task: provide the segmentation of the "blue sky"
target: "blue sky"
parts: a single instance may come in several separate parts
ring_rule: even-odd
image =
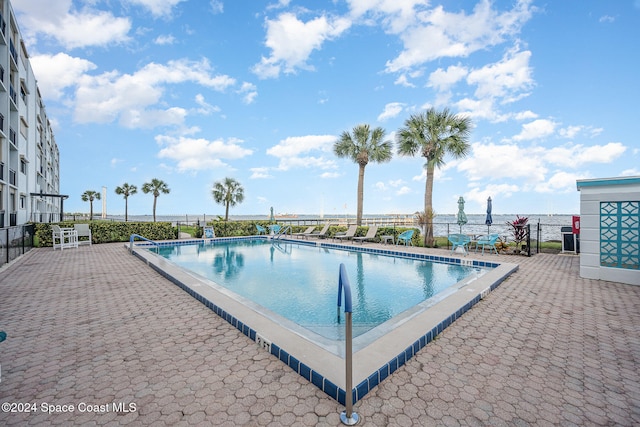
[[[570,0],[558,1],[512,0],[443,1],[409,0],[260,1],[248,0],[159,0],[85,1],[57,0],[42,7],[42,0],[12,0],[13,6],[60,150],[61,194],[68,194],[65,211],[88,212],[90,206],[79,197],[86,190],[107,190],[107,209],[110,214],[124,214],[124,200],[113,191],[125,182],[138,186],[139,193],[129,198],[129,214],[151,214],[153,197],[140,191],[142,184],[156,178],[166,181],[172,192],[159,198],[157,214],[224,214],[224,207],[213,202],[212,183],[231,176],[245,188],[245,202],[231,210],[231,215],[281,213],[339,215],[356,213],[357,164],[332,154],[333,143],[342,132],[362,123],[384,127],[390,141],[409,116],[431,107],[469,116],[473,122],[470,156],[462,160],[446,159],[446,165],[436,172],[433,201],[436,214],[456,213],[458,197],[465,197],[467,213],[483,213],[491,195],[495,214],[579,213],[576,179],[640,175],[640,143],[638,137],[640,0]],[[424,209],[424,158],[395,156],[388,164],[368,164],[365,175],[364,214],[412,213]]]

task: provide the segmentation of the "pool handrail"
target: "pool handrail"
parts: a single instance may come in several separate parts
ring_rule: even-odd
[[[288,226],[281,227],[278,231],[273,237],[273,239],[279,239],[284,235],[286,235],[287,231],[292,232],[291,226],[290,225],[286,225]]]
[[[159,247],[158,243],[150,239],[149,239],[137,234],[132,234],[130,235],[129,244],[129,251],[132,252],[134,240],[137,238],[140,240],[143,240],[151,243],[157,247]]]
[[[337,308],[338,314],[338,323],[340,319],[340,309],[342,301],[342,295],[344,291],[345,328],[345,411],[341,412],[340,417],[342,423],[346,425],[354,425],[358,423],[359,417],[357,413],[353,412],[352,359],[352,303],[351,288],[344,263],[341,263],[339,269],[338,294]]]

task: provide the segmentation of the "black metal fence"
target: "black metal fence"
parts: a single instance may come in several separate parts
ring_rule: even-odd
[[[0,228],[0,266],[10,262],[29,251],[33,248],[34,240],[35,225],[31,224],[28,224],[19,226],[3,228]]]

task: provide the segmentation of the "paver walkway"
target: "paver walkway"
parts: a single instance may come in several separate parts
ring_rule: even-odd
[[[107,244],[55,252],[50,249],[36,249],[0,270],[0,329],[9,333],[6,341],[0,343],[0,401],[34,405],[33,413],[0,412],[0,425],[161,425],[338,426],[342,406],[306,381],[209,310],[127,252],[121,244]],[[521,269],[355,405],[363,426],[499,425],[640,425],[640,287],[583,279],[578,276],[579,257],[541,254],[530,257],[508,257],[509,262],[519,261]]]

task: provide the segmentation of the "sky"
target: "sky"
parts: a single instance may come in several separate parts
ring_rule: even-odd
[[[425,179],[424,158],[397,155],[395,135],[409,117],[432,107],[471,118],[468,156],[462,159],[447,158],[434,177],[433,204],[436,214],[457,213],[459,196],[464,198],[467,214],[485,213],[488,196],[493,200],[493,214],[578,214],[580,202],[575,180],[640,175],[639,103],[640,35],[640,0],[457,0],[445,1],[413,0],[120,0],[57,0],[42,7],[42,0],[11,0],[60,152],[60,193],[68,195],[66,212],[89,212],[89,203],[81,201],[82,192],[107,190],[107,214],[124,214],[124,199],[113,191],[124,183],[138,186],[138,193],[129,197],[129,215],[151,215],[154,196],[141,193],[142,185],[154,178],[164,181],[171,191],[158,197],[157,215],[207,214],[224,215],[224,206],[215,203],[211,191],[214,183],[229,177],[243,185],[245,201],[229,210],[231,215],[268,215],[272,206],[276,213],[354,215],[356,211],[358,166],[352,160],[335,157],[332,147],[341,133],[362,124],[383,128],[394,147],[394,158],[388,163],[368,163],[364,180],[364,214],[410,214],[424,209]],[[101,212],[102,203],[94,201],[94,212]]]

